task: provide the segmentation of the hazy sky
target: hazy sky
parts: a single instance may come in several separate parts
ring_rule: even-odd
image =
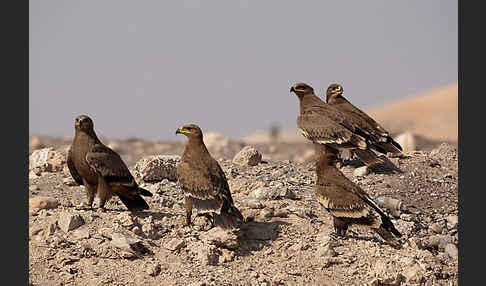
[[[294,128],[299,105],[296,96],[288,92],[293,82],[302,81],[311,84],[320,97],[331,82],[341,82],[346,97],[363,109],[412,94],[439,87],[457,81],[458,49],[457,1],[445,0],[390,1],[386,0],[352,1],[192,1],[52,0],[30,0],[30,75],[29,135],[47,135],[70,136],[74,134],[74,117],[80,114],[90,115],[95,123],[95,129],[100,136],[115,138],[137,137],[158,140],[177,139],[173,132],[184,123],[197,123],[205,131],[218,131],[230,137],[244,136],[258,129],[266,129],[274,122],[285,128]]]

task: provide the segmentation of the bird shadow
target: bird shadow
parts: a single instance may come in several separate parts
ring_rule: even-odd
[[[157,220],[161,220],[165,217],[171,218],[181,216],[178,214],[168,213],[149,211],[134,211],[136,212],[131,212],[138,217],[143,218],[148,218],[146,217],[152,216],[153,219]]]
[[[352,234],[348,233],[344,239],[348,240],[363,241],[370,241],[376,243],[381,246],[385,246],[383,245],[389,246],[396,249],[400,249],[401,247],[400,245],[394,246],[385,242],[385,241],[380,240],[378,237],[374,236],[365,236],[357,234]]]
[[[276,240],[277,240],[281,231],[281,227],[285,225],[290,225],[290,223],[282,221],[271,221],[267,222],[253,221],[248,221],[243,224],[240,228],[237,234],[240,247],[236,251],[237,256],[247,256],[251,255],[253,251],[258,251],[262,249],[266,246],[270,245]]]

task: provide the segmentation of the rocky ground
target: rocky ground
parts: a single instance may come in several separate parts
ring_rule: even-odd
[[[218,159],[228,179],[235,204],[249,220],[240,230],[228,231],[210,227],[204,217],[198,217],[192,227],[184,227],[183,194],[176,181],[173,170],[177,157],[182,152],[183,144],[173,142],[151,142],[139,140],[102,140],[120,153],[141,186],[151,191],[155,195],[146,199],[152,209],[132,215],[115,196],[106,204],[108,211],[86,210],[79,205],[86,200],[83,187],[75,185],[63,161],[71,138],[36,138],[31,143],[29,202],[29,285],[353,285],[458,285],[458,184],[458,165],[456,147],[449,144],[437,144],[426,151],[410,151],[407,158],[387,160],[388,165],[397,167],[395,172],[370,171],[351,159],[341,166],[342,172],[366,191],[387,211],[398,229],[404,235],[401,249],[392,248],[366,229],[352,228],[346,239],[337,240],[330,236],[332,229],[331,216],[314,200],[315,175],[311,144],[301,143],[252,144],[262,155],[261,160],[248,161],[232,159],[246,144],[242,142],[207,142],[209,150]],[[38,151],[46,146],[54,149]]]

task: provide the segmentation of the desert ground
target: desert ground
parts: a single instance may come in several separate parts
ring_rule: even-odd
[[[107,212],[81,207],[86,198],[83,186],[78,186],[71,177],[64,160],[73,137],[30,136],[29,205],[29,285],[314,285],[458,285],[458,225],[457,84],[433,92],[437,97],[427,94],[371,110],[372,115],[396,136],[404,132],[413,133],[414,143],[401,159],[381,156],[389,168],[385,170],[370,170],[351,157],[339,164],[340,170],[373,197],[387,213],[403,236],[400,247],[394,248],[386,244],[369,229],[353,227],[345,239],[337,239],[332,236],[332,218],[317,202],[314,195],[315,175],[312,144],[299,139],[295,130],[283,130],[278,138],[272,138],[261,131],[238,140],[229,140],[209,131],[205,139],[209,150],[225,171],[235,203],[247,220],[240,229],[229,231],[211,227],[205,217],[196,217],[193,226],[184,226],[184,195],[173,172],[177,159],[184,147],[183,142],[150,141],[139,139],[114,140],[100,136],[102,141],[120,154],[139,184],[155,195],[145,198],[151,209],[131,214],[115,196],[106,204]],[[414,118],[431,124],[426,128],[411,121],[404,125],[395,122],[399,116],[395,109],[400,103],[415,106],[434,105],[433,101],[442,101],[444,106],[426,114],[426,119]],[[251,146],[262,155],[257,165],[237,164],[232,160],[246,146]],[[433,122],[453,121],[447,130],[435,133]],[[445,102],[444,98],[455,92],[456,98]]]

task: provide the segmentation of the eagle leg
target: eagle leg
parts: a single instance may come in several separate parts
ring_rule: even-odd
[[[347,223],[342,220],[338,218],[334,217],[334,229],[337,235],[343,237],[344,237],[347,231],[348,227]]]
[[[92,209],[93,203],[95,197],[96,191],[96,186],[91,185],[85,181],[84,180],[85,191],[86,189],[87,200],[87,204],[89,209]]]
[[[191,224],[192,207],[193,208],[192,202],[190,198],[186,196],[185,199],[186,217],[186,226],[190,226]]]

